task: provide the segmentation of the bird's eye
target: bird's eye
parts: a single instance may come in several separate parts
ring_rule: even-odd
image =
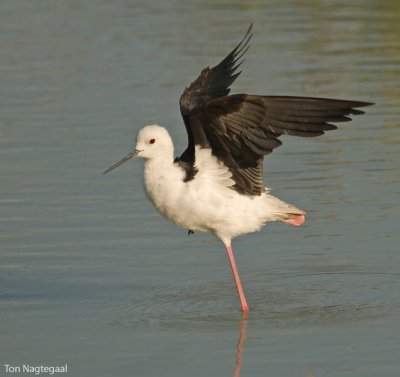
[[[156,140],[154,138],[149,140],[149,144],[154,144]]]

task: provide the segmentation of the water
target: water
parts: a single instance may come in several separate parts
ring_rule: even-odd
[[[69,376],[234,376],[399,376],[398,341],[400,333],[399,178],[400,6],[397,1],[250,2],[120,1],[110,2],[3,1],[0,5],[0,209],[0,304],[0,375],[7,375],[5,365],[68,365]],[[243,320],[223,246],[209,236],[196,233],[191,236],[160,218],[149,205],[142,190],[141,161],[133,161],[104,177],[100,173],[131,150],[136,131],[147,123],[159,123],[169,128],[179,154],[186,142],[177,102],[181,92],[204,66],[216,64],[240,39],[252,20],[254,24],[254,37],[241,76],[232,90],[247,93],[321,96],[370,101],[377,104],[350,123],[341,124],[339,130],[313,140],[286,138],[283,145],[265,160],[265,180],[277,196],[308,211],[308,221],[300,229],[272,223],[259,233],[236,240],[233,247],[252,312]]]

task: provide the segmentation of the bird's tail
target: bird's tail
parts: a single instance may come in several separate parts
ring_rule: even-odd
[[[298,226],[302,225],[305,221],[305,217],[304,213],[302,214],[295,214],[291,213],[286,215],[288,216],[280,221],[294,226]]]
[[[267,199],[271,207],[272,204],[274,215],[274,219],[294,226],[298,226],[302,225],[305,221],[305,212],[290,204],[286,203],[275,197],[267,194]]]

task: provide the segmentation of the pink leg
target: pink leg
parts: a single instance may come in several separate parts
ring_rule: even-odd
[[[245,313],[249,311],[249,309],[244,293],[241,283],[234,257],[231,245],[227,245],[226,248],[228,255],[231,267],[234,277],[239,296],[241,304],[242,310]]]

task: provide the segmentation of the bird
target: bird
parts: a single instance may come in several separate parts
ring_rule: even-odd
[[[304,211],[273,196],[263,182],[263,158],[282,144],[281,136],[315,137],[338,128],[332,123],[350,121],[350,115],[364,114],[358,108],[374,104],[369,102],[312,97],[251,95],[242,93],[230,95],[230,86],[242,72],[237,70],[243,63],[252,35],[252,23],[244,36],[232,51],[216,66],[204,68],[199,75],[183,92],[179,101],[180,110],[188,139],[188,146],[179,157],[174,158],[174,145],[167,128],[154,124],[145,126],[138,132],[135,147],[130,153],[108,169],[103,174],[108,173],[134,157],[142,157],[144,161],[144,183],[147,196],[160,214],[188,232],[209,232],[225,245],[243,313],[248,313],[250,309],[245,295],[232,248],[232,240],[239,236],[260,230],[267,222],[278,221],[295,226],[301,226],[305,220]]]

